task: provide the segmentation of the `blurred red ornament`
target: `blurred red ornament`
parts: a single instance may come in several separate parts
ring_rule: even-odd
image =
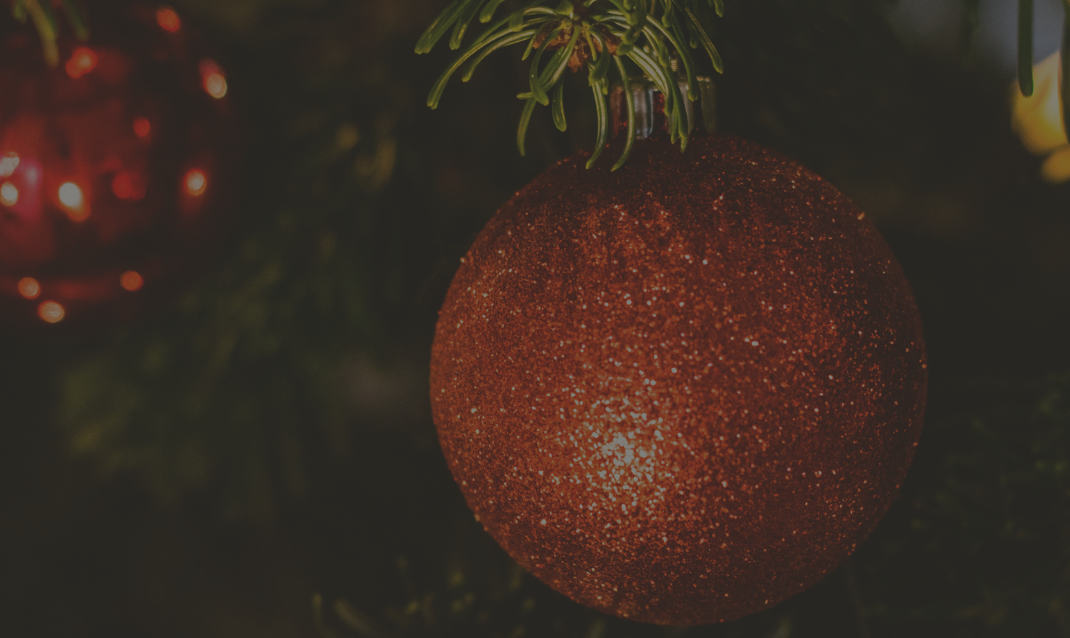
[[[555,589],[586,605],[638,621],[689,626],[733,619],[773,606],[815,584],[848,556],[881,519],[906,473],[920,433],[926,394],[926,361],[920,321],[908,283],[875,226],[835,188],[802,167],[748,142],[722,137],[693,140],[686,154],[665,142],[639,140],[628,164],[614,174],[603,164],[585,171],[583,157],[566,160],[543,174],[506,204],[479,235],[455,277],[440,315],[432,353],[431,390],[435,423],[450,467],[476,517],[513,558]]]
[[[181,29],[182,23],[176,11],[172,8],[168,6],[162,6],[157,9],[156,14],[157,24],[163,29],[169,32],[173,33],[177,32]]]
[[[65,66],[66,71],[69,77],[73,79],[77,79],[89,73],[95,69],[99,61],[98,57],[93,49],[86,47],[79,47],[72,52]]]
[[[132,317],[150,301],[171,298],[205,263],[222,233],[230,179],[222,170],[233,165],[233,129],[222,68],[208,57],[172,8],[138,3],[90,3],[94,27],[91,39],[84,43],[60,36],[60,68],[48,68],[33,33],[10,23],[0,34],[0,305],[6,318],[55,322],[95,316],[104,320]],[[223,81],[224,89],[204,77],[206,67]]]

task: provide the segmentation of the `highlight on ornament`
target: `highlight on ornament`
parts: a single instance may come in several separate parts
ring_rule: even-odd
[[[1054,184],[1070,181],[1070,144],[1065,127],[1061,94],[1061,52],[1056,52],[1033,67],[1033,94],[1027,97],[1020,91],[1017,82],[1012,87],[1012,128],[1018,135],[1024,147],[1032,154],[1046,158],[1041,168],[1041,176],[1045,181]]]

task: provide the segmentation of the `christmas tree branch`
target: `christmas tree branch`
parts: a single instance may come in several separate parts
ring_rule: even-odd
[[[47,0],[14,0],[12,10],[14,17],[23,24],[28,20],[32,21],[41,39],[44,57],[49,66],[56,67],[59,63],[59,52],[57,43],[58,27],[51,3]],[[62,6],[76,37],[83,42],[89,38],[88,22],[74,0],[63,0]]]
[[[708,55],[716,73],[724,72],[720,55],[702,25],[712,15],[723,16],[724,6],[722,0],[563,0],[552,10],[539,1],[527,2],[489,27],[464,49],[433,86],[426,104],[436,109],[452,75],[466,65],[461,81],[469,81],[477,65],[491,53],[513,44],[528,43],[522,59],[530,58],[529,91],[517,95],[524,102],[517,134],[518,150],[524,155],[526,132],[536,105],[550,106],[555,126],[562,131],[567,130],[562,82],[566,68],[576,73],[586,66],[598,121],[596,145],[587,167],[593,166],[608,141],[610,121],[606,99],[609,89],[609,74],[614,71],[622,84],[628,85],[630,72],[622,60],[628,59],[654,82],[665,98],[665,114],[670,124],[670,138],[685,150],[689,133],[696,125],[676,87],[681,83],[677,69],[682,66],[689,100],[698,100],[698,75],[691,49],[701,49]],[[415,46],[416,53],[427,53],[453,28],[449,43],[450,49],[461,49],[467,29],[476,17],[483,23],[490,22],[503,0],[454,0],[426,30]],[[634,105],[629,96],[627,103],[630,135],[634,135]],[[612,170],[622,166],[631,150],[630,140]]]
[[[44,55],[47,63],[55,68],[59,63],[59,54],[56,40],[57,36],[57,29],[54,16],[48,3],[42,4],[37,0],[17,0],[14,9],[14,15],[25,23],[26,15],[31,19],[40,36]]]
[[[1018,62],[1018,76],[1020,90],[1025,97],[1031,97],[1034,91],[1033,68],[1033,0],[1019,0]]]
[[[82,12],[75,0],[62,0],[62,5],[77,39],[81,41],[86,41],[89,37],[90,33],[87,19]]]

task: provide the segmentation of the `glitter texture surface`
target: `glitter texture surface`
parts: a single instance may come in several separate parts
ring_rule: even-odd
[[[695,139],[685,155],[664,141],[640,141],[625,168],[610,174],[607,160],[588,172],[583,157],[569,158],[544,173],[504,205],[480,234],[455,276],[440,315],[432,354],[431,389],[435,423],[450,467],[476,517],[511,556],[544,582],[580,603],[633,620],[689,626],[734,619],[774,605],[816,583],[850,554],[883,516],[907,470],[920,434],[926,391],[926,367],[921,325],[909,286],[877,229],[835,188],[801,166],[748,142],[726,137]]]

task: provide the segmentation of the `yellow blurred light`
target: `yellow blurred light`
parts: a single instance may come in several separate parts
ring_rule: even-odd
[[[126,290],[130,292],[135,292],[141,289],[144,284],[144,279],[137,271],[125,271],[120,278],[120,285]]]
[[[1060,92],[1061,54],[1057,52],[1034,66],[1034,93],[1030,98],[1022,95],[1016,82],[1013,87],[1012,128],[1020,137],[1024,147],[1030,152],[1036,155],[1046,155],[1069,143],[1063,122]]]
[[[10,182],[4,182],[0,187],[0,204],[7,206],[13,206],[18,203],[19,195],[18,188]]]
[[[14,153],[8,153],[2,158],[0,158],[0,177],[8,177],[12,175],[17,168],[20,160],[18,155]]]
[[[1023,96],[1015,83],[1013,89],[1012,128],[1019,136],[1024,147],[1036,156],[1048,156],[1041,168],[1041,176],[1045,181],[1054,184],[1070,181],[1070,146],[1063,117],[1061,94],[1061,53],[1057,52],[1034,66],[1034,94],[1030,97]]]
[[[65,316],[65,310],[61,304],[51,301],[45,301],[38,308],[38,314],[41,319],[48,323],[54,324],[63,320]]]
[[[27,299],[35,299],[41,294],[41,288],[39,282],[33,278],[27,277],[19,281],[18,288],[20,295]]]
[[[1045,161],[1041,167],[1041,177],[1047,182],[1053,184],[1059,184],[1070,180],[1070,144],[1052,154]]]
[[[207,178],[203,171],[196,169],[192,169],[186,174],[185,183],[187,193],[193,196],[198,196],[203,195],[207,188]]]

